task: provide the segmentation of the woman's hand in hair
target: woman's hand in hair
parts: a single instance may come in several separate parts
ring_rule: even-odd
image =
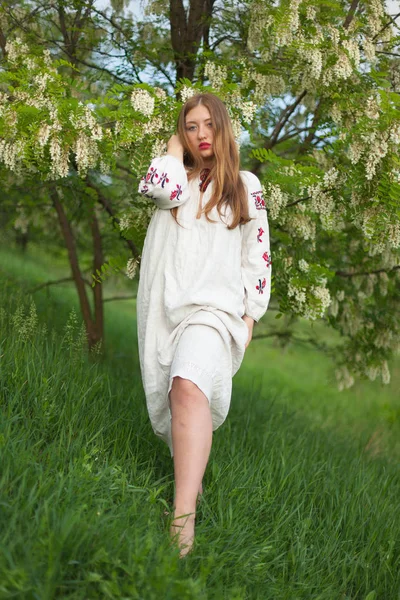
[[[249,334],[245,347],[246,350],[252,338],[254,322],[253,318],[250,317],[246,315],[245,314],[242,318],[246,323],[248,327],[249,331]]]
[[[175,135],[172,135],[167,144],[167,154],[171,155],[177,158],[183,162],[183,153],[184,151],[183,146],[179,137],[177,134],[173,134]]]

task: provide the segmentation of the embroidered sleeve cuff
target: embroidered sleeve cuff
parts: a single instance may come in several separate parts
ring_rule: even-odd
[[[140,180],[138,192],[152,199],[159,208],[164,209],[170,209],[181,205],[189,199],[188,182],[184,164],[177,158],[169,154],[153,159],[146,175]]]

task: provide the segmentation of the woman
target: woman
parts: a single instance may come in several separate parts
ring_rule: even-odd
[[[229,411],[233,377],[241,365],[245,351],[252,337],[253,325],[266,313],[270,295],[271,269],[268,222],[260,182],[251,172],[239,171],[239,156],[226,107],[218,97],[206,93],[193,96],[183,106],[178,119],[177,134],[170,138],[165,156],[154,159],[139,186],[139,192],[151,198],[158,207],[150,221],[142,253],[137,303],[138,342],[142,377],[150,419],[155,433],[167,443],[174,461],[175,487],[174,517],[170,533],[178,543],[181,556],[187,555],[193,544],[197,494],[202,494],[202,480],[211,449],[213,431],[223,423]]]

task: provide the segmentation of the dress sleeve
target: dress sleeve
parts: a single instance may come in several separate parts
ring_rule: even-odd
[[[185,203],[189,198],[189,192],[187,175],[183,164],[178,158],[167,154],[166,156],[154,158],[151,163],[147,173],[141,180],[139,184],[138,192],[152,199],[157,206],[162,209],[171,209]]]
[[[269,231],[266,206],[263,196],[261,183],[255,175],[249,172],[242,172],[244,182],[248,192],[249,214],[254,219],[240,226],[242,234],[241,272],[244,289],[245,314],[258,322],[267,311],[271,292],[271,261]]]

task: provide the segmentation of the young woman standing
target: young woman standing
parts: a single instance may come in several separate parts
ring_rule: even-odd
[[[233,377],[240,367],[246,349],[252,337],[253,326],[266,312],[270,298],[271,270],[268,221],[260,181],[251,172],[239,171],[239,156],[227,110],[222,101],[212,93],[194,95],[183,106],[178,119],[177,134],[170,138],[165,156],[154,159],[139,186],[139,192],[153,199],[158,208],[151,218],[142,253],[137,303],[138,340],[141,371],[148,411],[154,432],[167,443],[174,461],[175,487],[174,518],[170,533],[178,543],[181,556],[187,555],[193,544],[197,495],[202,493],[202,480],[211,450],[212,432],[224,422],[229,411]]]

